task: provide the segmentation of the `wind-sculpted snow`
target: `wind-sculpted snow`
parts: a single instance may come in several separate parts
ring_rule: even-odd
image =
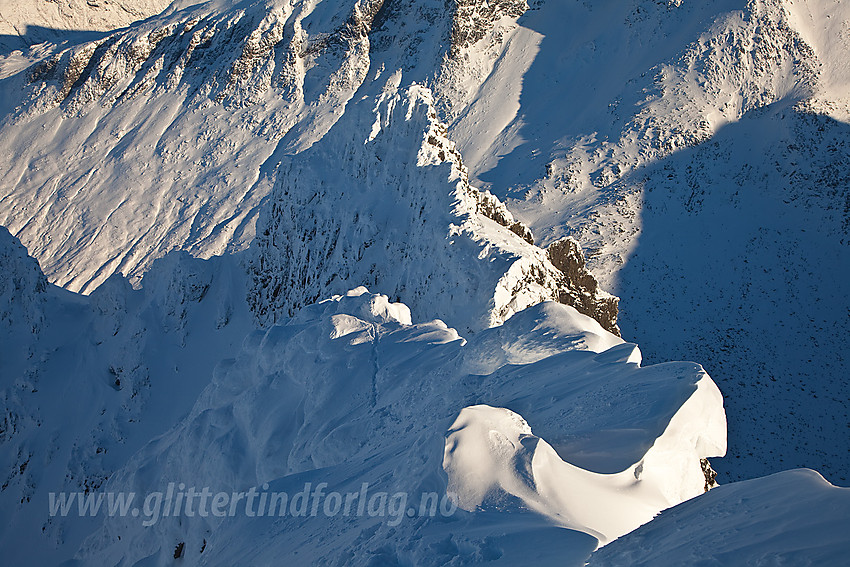
[[[589,565],[593,567],[628,565],[638,567],[666,564],[686,566],[727,565],[839,565],[847,562],[847,534],[850,529],[850,489],[832,486],[813,470],[799,469],[779,473],[766,477],[723,486],[699,499],[690,501],[664,512],[650,524],[601,549],[591,557]]]
[[[228,492],[262,487],[278,491],[325,483],[327,491],[357,492],[365,481],[370,492],[407,493],[413,507],[423,492],[459,489],[460,510],[448,518],[410,517],[405,506],[399,518],[334,514],[319,515],[262,517],[161,517],[144,528],[141,517],[111,518],[80,547],[82,564],[132,564],[144,558],[156,565],[168,562],[179,544],[189,564],[300,562],[368,564],[376,554],[403,563],[430,565],[483,560],[482,554],[511,554],[526,539],[538,538],[549,560],[580,561],[593,549],[596,539],[551,528],[563,527],[609,539],[639,526],[660,510],[703,492],[705,480],[699,458],[723,454],[725,447],[725,420],[720,393],[698,365],[677,362],[641,369],[639,351],[569,307],[551,302],[536,305],[467,341],[440,321],[412,324],[408,308],[361,288],[305,308],[282,324],[247,336],[239,357],[222,362],[186,419],[166,435],[153,441],[110,478],[105,490],[160,491],[170,482]],[[460,459],[485,470],[489,458],[511,467],[499,447],[471,432],[461,440],[461,423],[470,412],[492,412],[526,418],[540,438],[523,437],[530,468],[515,470],[525,484],[524,493],[458,475]],[[612,505],[598,506],[592,522],[583,510],[602,493]],[[469,490],[487,498],[469,499]]]
[[[116,0],[67,14],[71,1],[42,8],[24,3],[9,13],[41,26],[57,13],[68,27],[102,31],[25,30],[22,41],[49,41],[23,49],[17,36],[0,40],[0,225],[0,308],[0,552],[9,564],[54,564],[79,551],[83,563],[225,564],[338,563],[405,564],[583,564],[594,548],[713,484],[713,472],[702,456],[722,453],[725,427],[718,393],[700,366],[682,363],[640,366],[641,351],[617,338],[617,294],[623,296],[623,333],[644,345],[648,362],[695,357],[715,376],[730,409],[730,458],[716,462],[721,482],[799,466],[816,467],[828,478],[845,483],[848,464],[846,360],[850,164],[848,3],[807,0],[450,1],[438,0],[179,0],[159,15],[115,31],[118,26],[159,10],[158,0]],[[833,560],[846,547],[846,517],[829,506],[846,494],[796,472],[731,487],[675,510],[595,558],[616,563],[713,560],[710,548],[724,549],[717,562]],[[243,490],[267,480],[272,489],[298,493],[307,481],[354,493],[363,485],[418,496],[455,490],[464,509],[449,517],[353,516],[182,518],[48,518],[47,492],[79,490],[90,495],[111,486],[163,491],[168,483],[206,482],[215,490]],[[383,296],[357,291],[317,305],[311,303],[365,283]],[[800,507],[765,493],[800,490]],[[236,359],[238,345],[250,328],[281,323],[250,335]],[[740,532],[757,532],[750,546]]]
[[[434,111],[431,92],[419,86],[397,91],[401,72],[391,77],[376,104],[367,99],[351,105],[375,105],[369,115],[356,107],[350,110],[319,143],[280,165],[280,178],[261,221],[250,270],[253,278],[250,305],[261,322],[270,322],[324,296],[343,292],[353,282],[365,283],[396,298],[404,298],[418,316],[439,317],[464,330],[477,330],[500,324],[516,312],[545,300],[562,300],[597,318],[610,330],[616,332],[616,299],[599,290],[584,268],[580,250],[571,262],[564,253],[561,269],[555,267],[546,252],[532,245],[530,234],[494,196],[469,186],[465,167]],[[594,286],[580,286],[561,271],[571,265]]]
[[[848,330],[850,197],[848,66],[850,47],[847,37],[848,4],[838,2],[765,0],[761,1],[534,3],[506,37],[482,81],[474,81],[448,128],[470,171],[471,182],[498,195],[544,247],[566,235],[574,237],[586,252],[589,270],[604,288],[622,298],[620,319],[624,334],[640,343],[652,362],[691,356],[706,366],[730,401],[730,458],[717,464],[722,478],[749,478],[793,467],[814,467],[834,483],[847,484],[850,452],[846,431],[850,416],[842,373],[847,361],[842,341]],[[455,76],[456,89],[467,84]]]

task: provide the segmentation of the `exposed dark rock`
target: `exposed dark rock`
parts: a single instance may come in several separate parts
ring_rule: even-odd
[[[505,16],[516,18],[520,16],[529,8],[526,0],[492,0],[488,1],[468,0],[455,0],[456,9],[451,32],[451,48],[453,53],[462,48],[475,43],[484,37],[496,21]]]
[[[530,230],[522,223],[515,220],[503,204],[493,195],[486,191],[481,191],[473,188],[476,194],[477,204],[477,212],[507,228],[530,244],[534,244],[533,236]]]
[[[717,486],[716,478],[717,474],[712,468],[707,458],[700,459],[700,463],[703,473],[705,477],[705,484],[704,489],[706,492],[713,488]]]
[[[618,307],[618,298],[601,291],[595,278],[586,268],[585,259],[578,242],[572,238],[566,237],[552,243],[547,249],[547,254],[550,261],[563,275],[564,279],[558,302],[572,306],[580,312],[595,319],[607,330],[620,337],[620,331],[617,325]]]

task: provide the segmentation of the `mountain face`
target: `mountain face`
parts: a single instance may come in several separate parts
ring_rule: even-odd
[[[485,17],[474,10],[448,11],[442,3],[423,3],[413,12],[379,2],[320,3],[252,2],[235,5],[220,1],[174,10],[122,31],[62,51],[4,79],[5,90],[22,94],[8,101],[4,113],[8,162],[2,176],[20,181],[7,185],[4,196],[9,204],[1,220],[32,249],[58,284],[88,293],[115,271],[136,277],[165,252],[179,247],[204,257],[244,248],[252,238],[260,204],[276,181],[279,162],[302,151],[324,136],[345,111],[348,102],[361,87],[375,94],[397,68],[407,72],[406,84],[433,76],[448,48],[453,22],[479,30],[500,19],[500,9]],[[64,227],[50,240],[40,237],[44,224]],[[373,34],[381,55],[371,53]],[[69,207],[55,208],[56,197]],[[364,86],[371,67],[374,77]],[[46,143],[32,142],[33,133]]]
[[[134,565],[279,563],[444,565],[474,562],[585,564],[653,563],[661,556],[692,565],[719,548],[728,562],[828,560],[847,554],[845,492],[807,470],[730,484],[679,506],[720,482],[749,479],[791,467],[815,466],[831,481],[846,485],[848,394],[844,379],[850,200],[847,8],[817,0],[567,2],[392,0],[201,2],[99,4],[65,13],[63,6],[0,9],[5,20],[41,26],[0,56],[0,226],[0,278],[1,546],[11,562]],[[228,494],[294,494],[325,483],[326,492],[404,494],[411,500],[452,494],[452,514],[408,514],[403,504],[376,514],[292,514],[169,515],[161,510],[118,516],[49,515],[51,493],[160,495],[181,485]]]
[[[4,101],[1,223],[22,239],[54,283],[88,294],[116,271],[137,284],[154,259],[177,248],[202,258],[244,251],[256,237],[260,252],[250,252],[251,303],[258,325],[272,322],[309,302],[364,284],[410,304],[419,317],[441,317],[461,329],[481,329],[542,298],[563,300],[615,329],[615,317],[646,347],[649,361],[694,357],[706,364],[740,412],[733,412],[733,458],[718,467],[727,478],[746,478],[795,466],[816,466],[835,482],[844,482],[848,447],[808,423],[846,424],[848,416],[840,373],[846,308],[848,163],[844,125],[847,119],[846,39],[836,23],[847,19],[839,5],[816,2],[751,1],[704,5],[676,2],[583,3],[523,2],[456,3],[394,0],[379,2],[268,2],[176,4],[163,14],[89,42],[6,57],[3,76]],[[444,185],[460,177],[489,201],[472,207],[544,248],[569,236],[588,252],[587,269],[603,288],[627,299],[620,314],[608,296],[570,297],[539,253],[500,284],[510,295],[496,299],[500,268],[486,278],[488,311],[451,317],[453,300],[418,311],[430,285],[426,276],[444,268],[415,260],[430,252],[426,238],[462,221],[442,219],[427,229],[410,213],[333,220],[292,213],[291,194],[314,206],[312,190],[298,176],[334,180],[330,189],[315,189],[327,214],[367,205],[343,190],[378,170],[389,184],[409,177],[395,164],[379,162],[393,91],[404,100],[416,84],[436,117],[414,120],[422,132],[409,132],[412,153],[431,130],[445,150],[413,176],[448,160]],[[436,203],[434,193],[411,195],[413,182],[390,190],[389,201]],[[391,218],[396,231],[415,232],[420,239],[375,240],[375,231]],[[320,229],[332,231],[306,248],[279,233],[291,229],[301,241]],[[478,283],[464,282],[454,295],[468,299]],[[327,178],[324,159],[347,165]],[[442,188],[441,214],[467,214],[448,205]],[[376,245],[388,253],[389,268],[373,257]]]
[[[476,331],[499,325],[522,309],[546,300],[563,300],[587,314],[604,313],[598,320],[610,331],[616,332],[616,298],[599,292],[579,250],[558,256],[560,269],[554,265],[549,254],[531,244],[531,235],[494,196],[469,186],[466,169],[454,145],[446,137],[446,127],[437,121],[430,91],[418,86],[399,92],[400,71],[391,77],[377,101],[351,102],[348,111],[320,141],[280,166],[279,180],[269,197],[268,212],[261,217],[250,270],[252,279],[249,304],[262,322],[271,322],[325,296],[346,292],[349,282],[359,281],[405,299],[417,314],[449,320],[463,330]],[[589,282],[572,286],[565,273],[571,267]],[[357,103],[373,106],[371,112],[355,109]],[[327,164],[339,164],[330,171]]]

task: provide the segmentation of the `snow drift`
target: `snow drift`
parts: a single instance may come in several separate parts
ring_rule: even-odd
[[[371,491],[404,492],[413,503],[426,491],[457,491],[461,508],[458,529],[444,519],[406,517],[397,524],[370,517],[325,518],[321,544],[291,547],[291,539],[308,538],[317,523],[257,518],[266,534],[262,547],[257,547],[255,518],[164,518],[146,529],[137,518],[110,518],[79,550],[82,563],[134,563],[144,558],[157,564],[166,563],[179,543],[185,545],[185,558],[198,563],[238,560],[263,563],[273,557],[304,561],[342,557],[352,564],[368,564],[371,549],[403,562],[427,563],[435,529],[443,539],[468,538],[481,544],[496,532],[477,521],[476,510],[518,514],[515,526],[508,518],[499,529],[523,530],[533,509],[549,519],[540,526],[561,526],[593,535],[603,542],[637,527],[662,509],[704,492],[705,479],[699,460],[725,452],[725,420],[720,393],[698,365],[677,362],[641,369],[636,345],[626,344],[571,308],[551,302],[528,308],[501,325],[466,341],[439,320],[412,324],[408,308],[361,288],[306,308],[282,324],[248,335],[237,358],[221,363],[189,415],[171,431],[150,443],[110,478],[104,490],[146,493],[172,482],[224,491],[244,491],[251,487],[328,483],[327,491],[356,491],[364,481]],[[524,438],[513,447],[528,455],[514,460],[492,439],[517,440],[515,426],[486,425],[488,416],[509,416],[508,423],[525,423],[509,409],[514,408],[545,438],[555,439],[565,460],[585,458],[595,468],[625,467],[615,475],[598,474],[564,462],[554,448],[522,427]],[[515,491],[510,483],[496,485],[470,475],[470,466],[488,472],[482,456],[509,467],[525,461],[527,468],[510,473],[521,476],[526,491]],[[515,349],[508,362],[493,355],[513,348],[498,338],[507,335],[532,344],[534,349]],[[611,507],[595,505],[592,517],[586,514],[592,492],[609,495]],[[478,413],[486,418],[479,425],[461,424]]]

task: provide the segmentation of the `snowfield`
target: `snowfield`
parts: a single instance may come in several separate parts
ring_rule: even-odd
[[[850,318],[850,6],[824,0],[623,1],[495,0],[210,0],[16,3],[0,2],[0,553],[8,564],[81,565],[677,565],[841,564],[850,551],[850,487],[850,454],[850,388],[844,374]]]

